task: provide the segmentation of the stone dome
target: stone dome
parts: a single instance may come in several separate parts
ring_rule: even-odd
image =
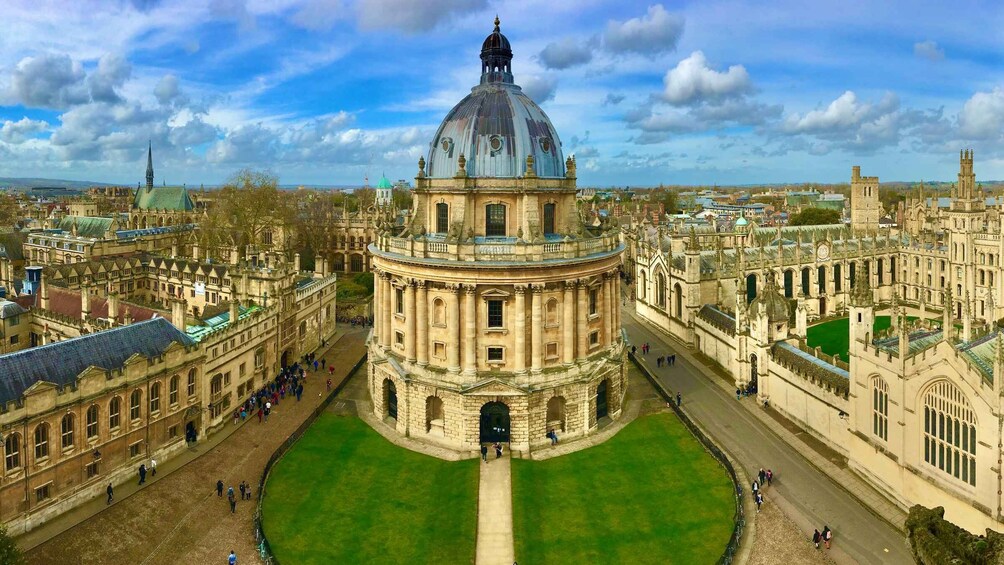
[[[562,179],[565,175],[565,164],[558,135],[546,114],[513,81],[510,65],[512,56],[509,41],[500,33],[497,17],[495,29],[486,39],[481,52],[482,68],[481,83],[477,86],[447,114],[432,141],[428,161],[428,178],[452,178],[457,174],[461,155],[466,159],[465,170],[467,176],[475,177],[513,178],[525,176],[528,155],[533,157],[533,170],[538,177]]]
[[[760,306],[764,305],[769,323],[786,322],[789,320],[789,306],[788,301],[778,290],[775,285],[771,282],[763,292],[759,293],[757,297],[751,302],[749,310],[753,316],[758,315]]]

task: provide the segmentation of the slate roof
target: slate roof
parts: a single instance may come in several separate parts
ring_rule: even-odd
[[[936,344],[943,339],[942,333],[940,329],[934,329],[930,330],[922,330],[913,332],[908,336],[909,342],[909,350],[906,355],[910,356]],[[898,334],[878,340],[874,340],[874,345],[880,349],[894,354],[899,356],[899,339]]]
[[[163,318],[150,320],[0,356],[0,404],[20,399],[25,391],[37,382],[43,381],[62,386],[75,383],[77,376],[91,366],[112,370],[123,366],[126,360],[136,353],[149,357],[159,356],[174,342],[191,347],[193,341]]]
[[[195,209],[186,187],[155,187],[151,189],[142,188],[135,193],[133,207],[145,210],[158,210],[191,211]]]
[[[48,310],[79,320],[81,315],[82,307],[80,291],[66,289],[53,285],[48,285],[49,306]],[[135,321],[142,321],[151,319],[158,315],[157,311],[128,303],[120,300],[118,321],[122,322],[127,310]],[[107,299],[92,294],[90,302],[91,312],[90,317],[95,318],[108,318],[108,306]]]
[[[815,357],[784,341],[779,341],[772,345],[770,350],[772,357],[783,365],[812,379],[824,383],[845,397],[849,390],[849,372]]]
[[[56,228],[71,234],[75,223],[78,236],[90,238],[100,239],[104,238],[105,234],[113,224],[115,218],[103,217],[65,216],[60,221]]]
[[[974,363],[985,377],[991,380],[993,379],[993,367],[997,352],[997,336],[1000,330],[996,330],[978,339],[959,346],[960,351]]]
[[[698,317],[707,321],[713,326],[730,335],[735,335],[736,327],[736,321],[734,317],[719,310],[714,305],[706,304],[698,311]]]
[[[26,312],[27,310],[17,303],[8,300],[0,299],[0,319],[12,318]]]

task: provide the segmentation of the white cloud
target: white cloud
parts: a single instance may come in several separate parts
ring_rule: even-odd
[[[750,91],[752,87],[748,73],[742,65],[733,65],[723,72],[710,68],[702,51],[695,51],[687,58],[679,62],[676,67],[668,71],[664,78],[665,89],[663,95],[664,99],[674,105],[680,105],[744,94]]]
[[[49,125],[47,122],[40,120],[34,120],[24,117],[16,122],[6,120],[0,129],[0,137],[4,142],[16,144],[22,143],[34,134],[42,132],[48,129]]]
[[[630,19],[622,22],[613,20],[608,22],[604,39],[605,48],[614,52],[634,52],[646,54],[653,54],[675,50],[684,28],[684,17],[668,13],[660,3],[649,7],[645,16]]]
[[[565,38],[557,42],[551,42],[539,53],[538,58],[546,68],[555,69],[564,69],[588,63],[593,58],[593,42],[582,42],[573,38]]]
[[[305,0],[301,6],[290,17],[291,22],[305,29],[317,31],[330,29],[336,22],[344,17],[345,6],[343,0]]]
[[[826,108],[809,111],[803,115],[793,114],[787,117],[781,129],[788,133],[814,133],[851,128],[859,125],[871,112],[871,107],[867,104],[859,103],[854,92],[846,91],[840,96],[831,102]]]
[[[932,61],[939,61],[945,58],[944,50],[940,48],[936,42],[931,40],[926,41],[920,42],[914,44],[914,54],[919,57]]]
[[[84,83],[86,75],[82,65],[67,55],[47,54],[35,57],[27,57],[21,60],[13,71],[6,98],[13,104],[22,104],[28,107],[60,109],[89,101],[90,96]]]
[[[522,75],[521,86],[523,91],[528,97],[539,105],[554,98],[557,86],[557,81],[555,77],[547,75],[531,75]]]
[[[130,64],[123,56],[115,54],[107,54],[99,59],[98,68],[87,76],[87,84],[91,94],[91,99],[96,102],[118,102],[122,100],[116,90],[122,86],[124,82],[130,78],[132,69]]]
[[[184,98],[180,90],[178,78],[173,74],[167,74],[160,80],[154,90],[154,94],[160,104],[164,105],[168,105],[176,101],[183,102]]]
[[[411,34],[428,31],[447,21],[482,9],[487,6],[487,0],[361,0],[357,7],[358,24],[363,29],[370,30],[391,28]]]
[[[995,87],[991,92],[978,92],[966,101],[959,115],[959,127],[961,135],[970,139],[1004,139],[1004,87]]]

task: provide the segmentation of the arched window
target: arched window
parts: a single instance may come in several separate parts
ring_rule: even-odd
[[[885,267],[884,260],[880,257],[877,261],[877,277],[878,281],[877,281],[879,285],[884,284],[884,265]]]
[[[176,375],[170,379],[169,384],[169,404],[173,406],[178,403],[179,377]]]
[[[141,391],[137,389],[130,394],[130,410],[129,415],[131,421],[139,420],[141,415]]]
[[[41,423],[35,429],[34,433],[35,461],[49,457],[49,427],[47,423]]]
[[[928,388],[924,395],[924,460],[934,468],[973,486],[976,486],[976,453],[977,441],[975,415],[968,401],[960,389],[948,381],[939,381]]]
[[[504,204],[486,204],[486,236],[491,237],[502,237],[506,236],[506,208]]]
[[[5,467],[8,472],[17,469],[21,466],[20,447],[21,439],[19,433],[13,433],[6,438],[4,446],[5,448]]]
[[[746,296],[747,304],[751,303],[755,299],[757,295],[757,279],[755,274],[751,274],[746,277]]]
[[[159,412],[160,406],[160,398],[161,384],[158,382],[152,384],[150,391],[150,412],[153,413]]]
[[[74,415],[72,414],[65,414],[61,421],[61,448],[65,450],[74,446]]]
[[[657,276],[657,306],[661,308],[665,309],[667,305],[666,302],[666,283],[665,276],[660,272]]]
[[[443,234],[447,233],[449,229],[449,205],[446,203],[436,203],[436,232]]]
[[[91,405],[86,412],[85,421],[85,431],[87,439],[97,438],[99,432],[98,423],[99,414],[97,405]]]
[[[647,293],[646,294],[647,286],[647,279],[645,271],[639,271],[638,288],[638,299],[642,300],[646,299]]]
[[[817,272],[817,294],[822,296],[826,294],[826,266],[819,266]]]
[[[543,227],[544,235],[551,235],[555,233],[555,211],[556,205],[553,203],[548,203],[543,205]]]
[[[556,326],[558,323],[558,301],[553,298],[546,303],[545,310],[545,325],[552,326]]]
[[[680,284],[676,284],[674,287],[675,309],[674,307],[675,312],[674,313],[677,318],[682,318],[683,310],[682,298],[683,298],[682,288]]]
[[[187,382],[187,396],[191,397],[195,396],[196,392],[196,386],[197,382],[196,375],[196,369],[192,368],[189,372]]]
[[[109,403],[109,428],[113,430],[118,428],[120,426],[121,398],[116,395]]]
[[[793,298],[793,271],[789,269],[784,271],[783,278],[783,286],[784,296],[787,298]]]
[[[839,262],[833,265],[833,276],[834,288],[835,292],[842,292],[842,266]]]
[[[889,393],[888,385],[885,380],[879,377],[872,378],[872,389],[873,435],[884,441],[888,441],[888,397]]]
[[[801,276],[801,288],[803,296],[809,296],[810,292],[810,269],[806,267],[802,269]]]

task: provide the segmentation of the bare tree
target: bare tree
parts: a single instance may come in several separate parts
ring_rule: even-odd
[[[21,217],[20,206],[15,197],[9,194],[4,193],[0,193],[0,228],[16,227],[16,223]]]
[[[235,243],[241,246],[261,242],[265,231],[276,228],[288,228],[293,218],[291,200],[280,193],[278,186],[278,177],[270,172],[242,169],[233,175],[221,189],[217,204],[220,214],[233,233]]]

